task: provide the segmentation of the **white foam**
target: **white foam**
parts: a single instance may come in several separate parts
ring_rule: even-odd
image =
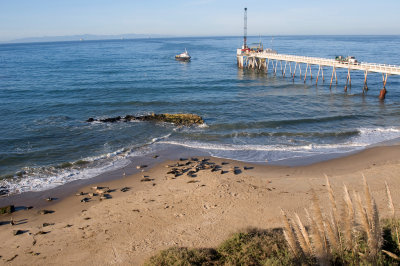
[[[156,138],[153,138],[150,144],[157,142],[161,140],[166,139],[171,136],[171,134],[167,134],[167,135]]]
[[[17,179],[9,180],[2,180],[0,183],[2,186],[6,187],[10,194],[19,193],[30,191],[41,191],[53,188],[63,184],[77,180],[91,178],[105,172],[121,168],[129,164],[130,160],[126,159],[118,159],[107,163],[99,167],[92,168],[74,169],[67,169],[57,173],[57,175],[53,175],[45,176],[38,174],[31,176]]]
[[[43,170],[31,169],[29,175],[25,177],[8,180],[0,180],[0,186],[3,186],[12,193],[19,193],[29,191],[43,191],[75,180],[91,178],[108,171],[119,169],[126,166],[131,162],[130,158],[144,155],[152,152],[156,146],[150,144],[162,144],[177,145],[200,150],[216,157],[253,162],[277,161],[321,154],[339,153],[350,152],[360,150],[370,145],[389,140],[400,138],[400,128],[393,127],[389,128],[376,127],[374,128],[361,128],[358,135],[351,137],[342,143],[326,144],[289,145],[279,144],[266,145],[236,144],[219,144],[190,141],[178,141],[168,140],[171,134],[167,134],[163,136],[155,138],[140,148],[134,149],[125,148],[109,153],[98,156],[94,156],[82,159],[91,163],[89,167],[75,167],[63,169],[59,169],[51,168]]]
[[[160,141],[159,143],[178,145],[194,149],[198,149],[207,152],[211,155],[217,157],[253,162],[275,161],[321,154],[344,153],[360,150],[370,145],[389,140],[395,139],[400,137],[400,128],[379,128],[362,128],[357,131],[361,132],[357,136],[351,137],[345,142],[340,143],[328,144],[287,145],[279,144],[266,145],[232,144],[218,144],[190,141]]]
[[[82,161],[86,161],[90,163],[89,167],[84,167],[57,169],[54,167],[48,167],[44,169],[27,168],[28,175],[21,178],[16,178],[9,180],[0,180],[0,186],[4,186],[9,192],[11,194],[33,191],[44,191],[76,180],[87,179],[97,176],[103,173],[119,169],[125,167],[131,162],[130,158],[142,156],[152,151],[149,145],[163,139],[168,138],[170,134],[167,135],[152,139],[153,140],[138,149],[129,149],[125,148],[97,156],[93,156],[82,159]]]
[[[205,123],[198,125],[199,128],[208,128],[209,126]]]

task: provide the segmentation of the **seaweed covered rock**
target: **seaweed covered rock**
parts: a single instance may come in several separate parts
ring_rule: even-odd
[[[167,114],[169,113],[161,114],[154,114],[149,115],[139,116],[127,115],[124,117],[114,117],[110,118],[100,119],[89,118],[86,122],[96,122],[94,121],[103,122],[116,122],[121,121],[125,122],[134,121],[148,121],[161,122],[172,123],[178,125],[188,126],[197,124],[198,125],[204,124],[204,120],[200,116],[193,114]]]
[[[10,214],[14,212],[15,210],[15,209],[14,205],[7,205],[9,206],[0,207],[0,214]]]
[[[140,116],[142,117],[137,117],[136,120],[145,121],[157,121],[171,123],[178,125],[183,125],[187,126],[195,124],[202,124],[204,123],[203,119],[199,116],[194,114],[150,114],[152,115]]]

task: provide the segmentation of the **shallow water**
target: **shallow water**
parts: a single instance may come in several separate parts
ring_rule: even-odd
[[[339,85],[329,90],[330,69],[325,69],[325,84],[315,85],[316,66],[314,70],[314,80],[305,84],[298,77],[293,84],[291,79],[251,70],[239,70],[236,65],[236,49],[243,41],[238,37],[208,38],[182,38],[17,44],[0,44],[0,164],[1,186],[13,192],[40,190],[76,179],[91,177],[105,171],[125,166],[131,157],[162,149],[163,144],[173,144],[208,151],[210,155],[252,162],[277,161],[284,159],[358,150],[375,143],[400,137],[400,79],[394,76],[389,77],[387,98],[383,104],[376,99],[382,86],[380,74],[370,74],[368,80],[369,92],[362,95],[363,72],[352,72],[352,89],[344,93],[345,69],[339,72]],[[354,55],[360,61],[400,65],[400,36],[363,36],[359,37],[339,36],[282,36],[274,38],[272,45],[279,53],[332,58],[336,55]],[[138,115],[152,113],[194,113],[203,116],[207,124],[201,127],[179,128],[171,124],[139,122],[105,124],[84,122],[90,117],[101,118],[129,114]],[[188,63],[174,61],[174,56],[187,48],[193,59]],[[264,46],[271,46],[270,37],[263,37]],[[250,42],[258,42],[258,38],[250,38]]]

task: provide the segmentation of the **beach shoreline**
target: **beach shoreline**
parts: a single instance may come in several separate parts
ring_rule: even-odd
[[[357,190],[362,183],[361,174],[365,174],[381,212],[385,216],[385,180],[389,183],[396,203],[400,198],[400,182],[397,177],[400,171],[400,145],[370,147],[359,152],[345,156],[302,166],[289,166],[248,163],[200,155],[194,156],[193,151],[180,149],[158,154],[158,158],[153,158],[155,154],[149,154],[133,161],[129,168],[125,168],[90,179],[77,181],[42,192],[31,192],[0,198],[0,206],[12,204],[19,210],[12,214],[0,215],[0,237],[7,240],[1,244],[0,260],[4,262],[18,255],[9,262],[13,264],[32,264],[55,263],[65,265],[80,262],[102,264],[141,264],[150,256],[160,250],[173,246],[208,247],[217,245],[232,233],[247,227],[267,228],[280,227],[279,209],[283,208],[289,212],[303,213],[303,209],[309,205],[310,194],[312,190],[322,197],[325,193],[324,186],[325,180],[324,173],[330,177],[333,188],[340,192],[344,182],[351,189]],[[209,169],[200,170],[194,177],[188,176],[186,172],[176,177],[166,173],[175,165],[187,163],[192,157],[221,166],[219,170],[214,172]],[[100,200],[98,196],[91,196],[87,193],[94,193],[93,186],[110,188],[109,199]],[[54,211],[53,213],[42,215],[37,212],[44,209]],[[15,229],[21,230],[22,235],[12,236]],[[50,202],[43,200],[48,197],[57,199]],[[85,193],[82,197],[74,195],[81,191]],[[198,163],[192,160],[189,167],[193,167]],[[15,221],[14,227],[9,224],[11,218]],[[89,202],[80,202],[84,198],[90,198]],[[33,206],[32,210],[22,210],[28,206]],[[327,202],[323,199],[321,205],[326,206]],[[235,166],[240,171],[234,174]],[[135,167],[147,165],[140,169]],[[120,190],[126,188],[125,192]]]
[[[208,152],[201,151],[197,149],[171,144],[163,144],[163,148],[141,154],[142,155],[126,158],[131,162],[123,167],[108,171],[102,173],[93,177],[75,180],[55,187],[38,191],[30,191],[0,196],[0,206],[13,205],[23,207],[40,207],[48,205],[43,199],[51,197],[61,200],[73,194],[81,188],[92,184],[116,180],[120,179],[127,175],[132,175],[141,172],[136,167],[139,165],[146,165],[150,168],[167,161],[174,160],[178,160],[181,158],[186,158],[202,156],[211,157],[223,160],[228,160],[240,162],[247,164],[286,167],[302,167],[322,163],[328,161],[346,157],[357,154],[375,147],[382,147],[395,146],[399,145],[400,139],[394,139],[394,140],[383,142],[368,146],[360,150],[351,151],[301,157],[296,157],[269,162],[270,161],[260,162],[244,162],[228,158],[222,158],[213,156]]]

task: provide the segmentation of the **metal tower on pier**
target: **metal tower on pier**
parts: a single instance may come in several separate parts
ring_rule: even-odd
[[[247,43],[247,8],[244,8],[244,38],[243,49],[247,49],[248,48]]]

